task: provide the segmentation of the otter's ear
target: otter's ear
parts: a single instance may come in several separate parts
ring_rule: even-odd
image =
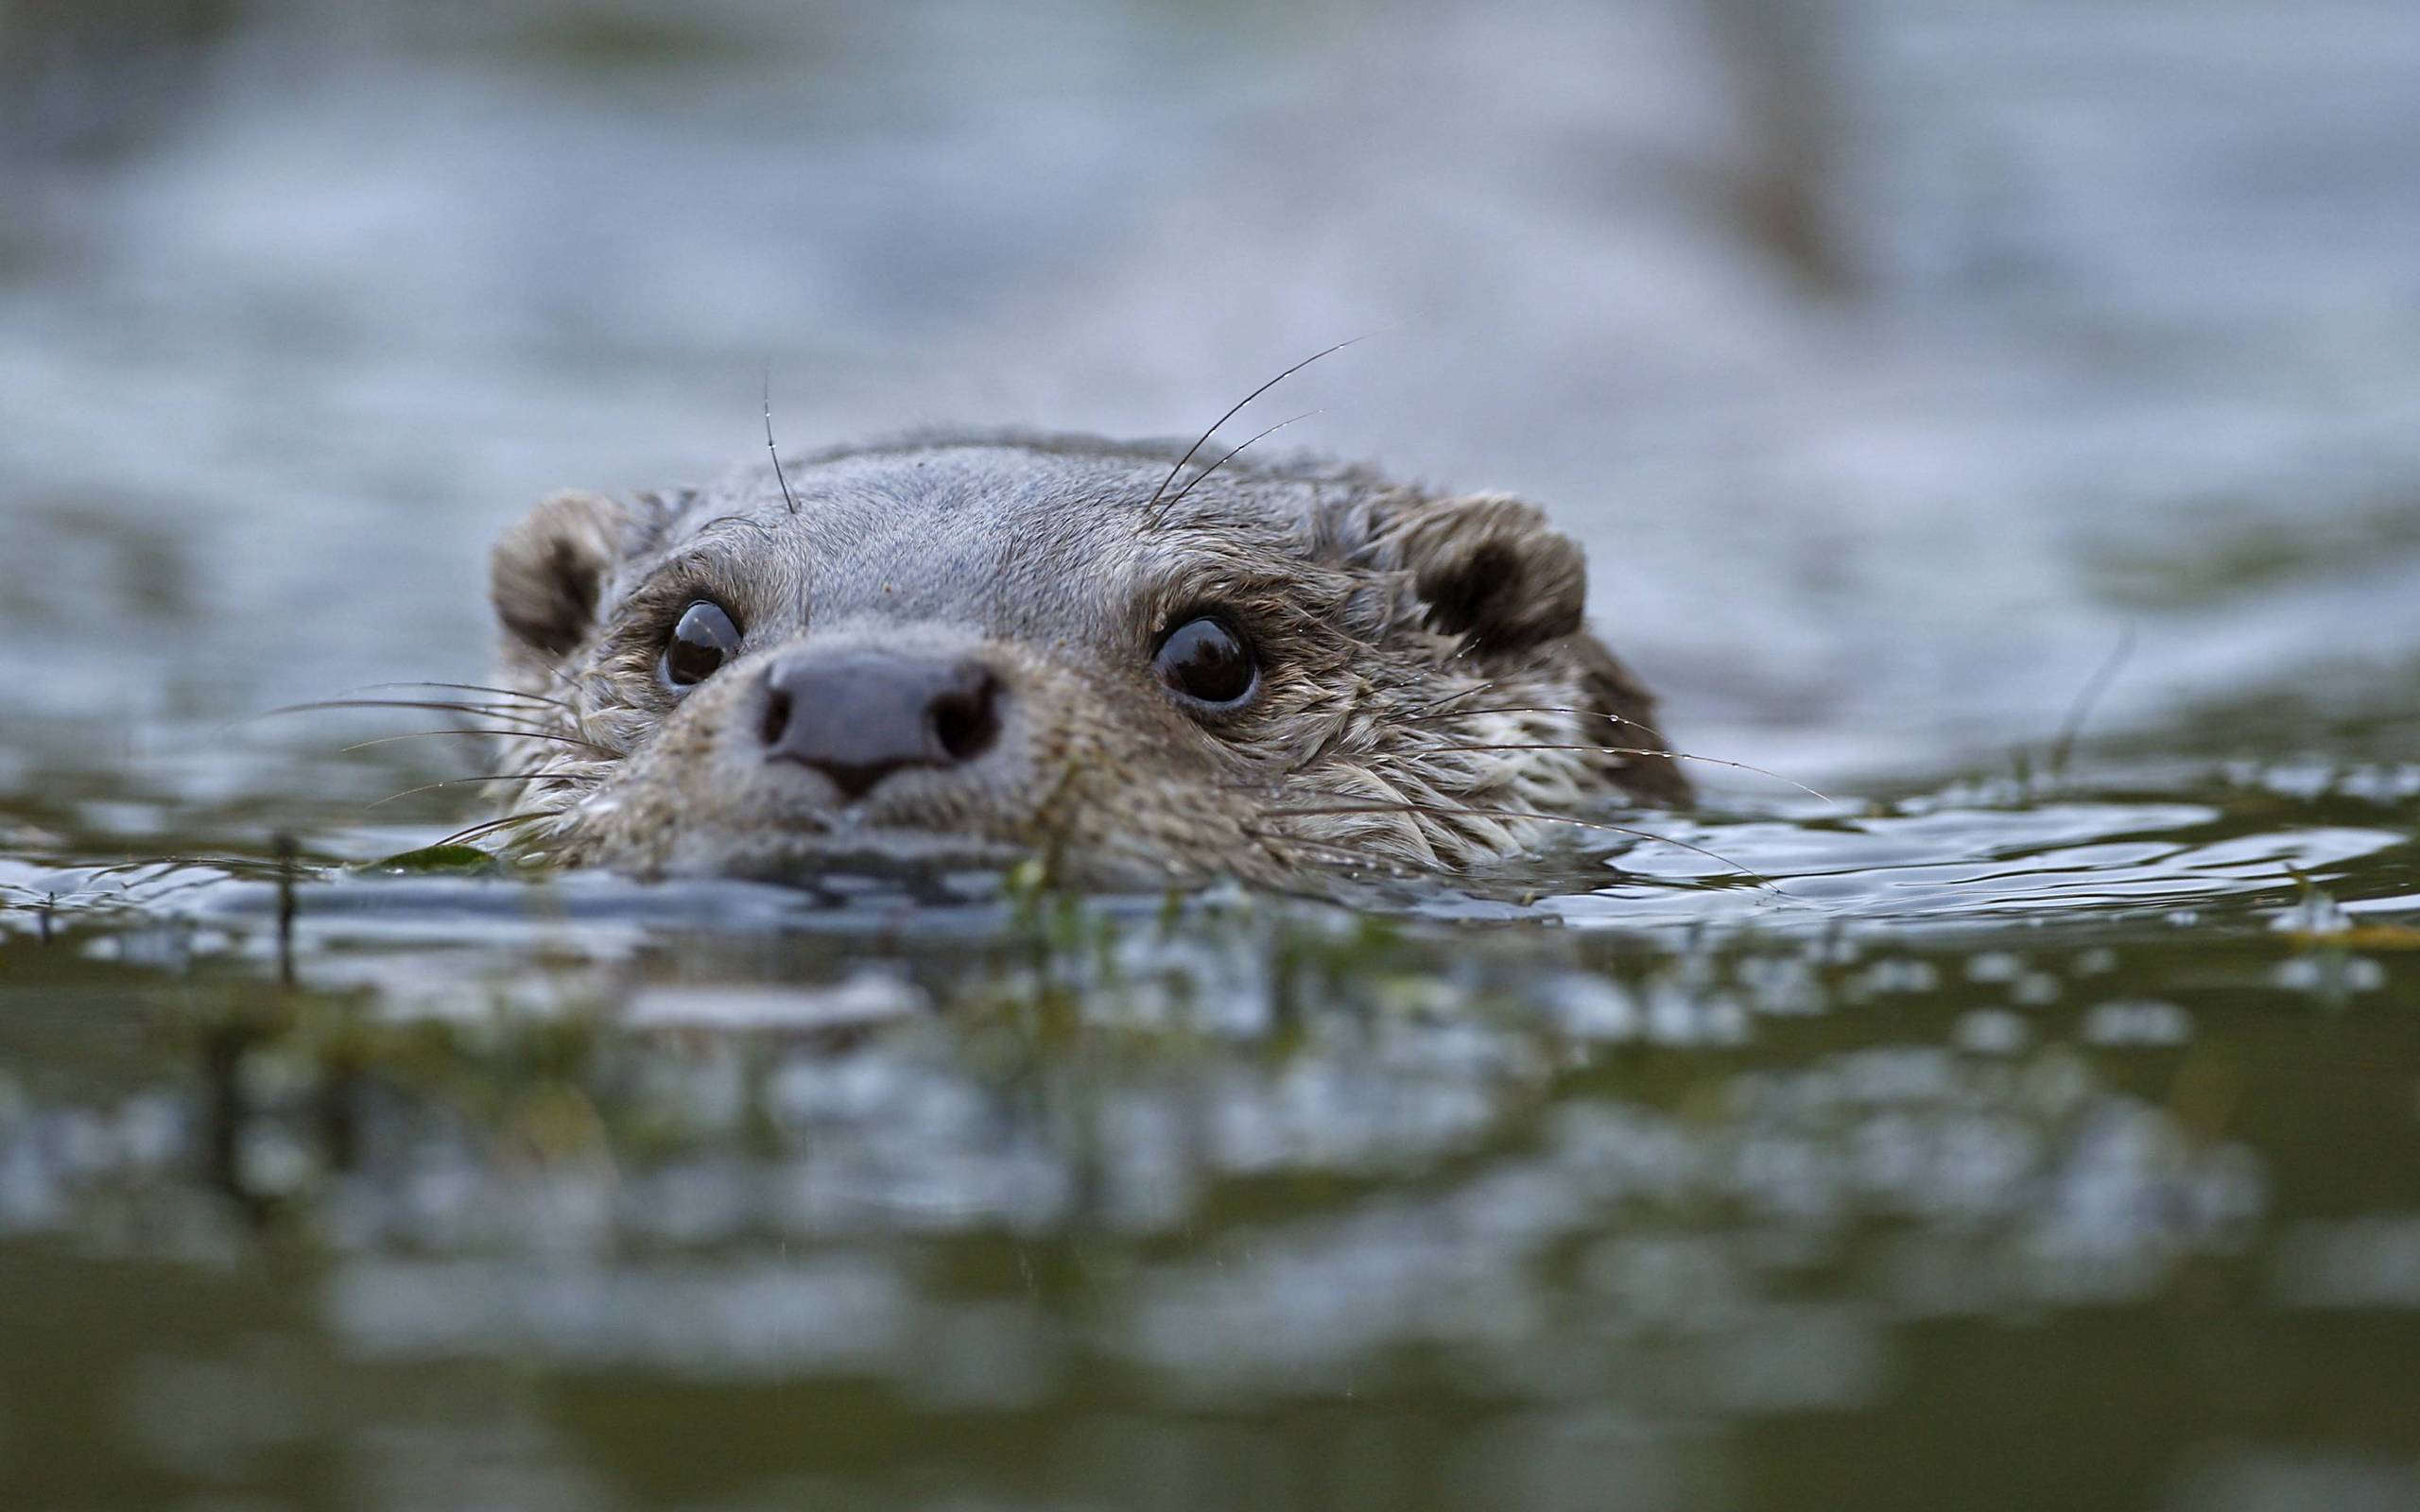
[[[506,638],[509,657],[549,663],[558,662],[579,645],[592,630],[606,581],[619,558],[619,543],[629,516],[623,507],[601,495],[567,491],[544,498],[499,541],[491,558],[491,599]]]
[[[1587,582],[1583,552],[1574,541],[1550,527],[1539,508],[1508,495],[1489,493],[1426,501],[1393,513],[1379,537],[1387,560],[1409,573],[1432,630],[1466,637],[1479,651],[1518,649],[1567,636],[1582,629]]]

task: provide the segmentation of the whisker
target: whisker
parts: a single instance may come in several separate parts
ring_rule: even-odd
[[[1405,720],[1427,711],[1438,709],[1498,686],[1502,679],[1491,679],[1470,687],[1410,706],[1393,716],[1399,720]]]
[[[370,684],[350,690],[347,694],[413,688],[423,688],[476,693],[510,698],[532,701],[569,710],[573,707],[569,703],[534,692],[462,682],[419,680],[415,681],[393,681]]]
[[[426,783],[405,790],[364,805],[366,811],[421,794],[458,785],[497,782],[528,782],[559,777],[562,774],[543,771],[524,774],[493,774],[465,777]]]
[[[610,684],[609,675],[599,669],[579,670],[566,666],[554,669],[551,675],[556,683],[573,694],[605,703],[613,703],[609,685],[607,697],[597,698],[593,684]],[[584,717],[575,711],[575,718]]]
[[[1699,854],[1737,871],[1763,887],[1780,893],[1780,889],[1767,878],[1737,862],[1699,845],[1646,831],[1604,822],[1530,811],[1420,803],[1406,799],[1398,802],[1320,806],[1315,808],[1272,808],[1266,812],[1275,816],[1340,816],[1357,814],[1391,814],[1412,813],[1441,818],[1470,817],[1559,823],[1667,844]]]
[[[1836,800],[1807,785],[1767,769],[1745,763],[1652,747],[1613,747],[1593,744],[1572,743],[1471,743],[1444,742],[1442,748],[1461,751],[1583,751],[1609,755],[1652,757],[1720,766],[1765,777],[1792,787],[1825,803],[1837,806]]]
[[[1773,771],[1749,764],[1665,748],[1508,744],[1463,745],[1467,749],[1599,749],[1608,754],[1655,757],[1737,769],[1785,783],[1836,807],[1837,800],[1808,785]],[[1665,741],[1663,733],[1638,721],[1600,710],[1578,706],[1497,706],[1458,711],[1452,714],[1414,713],[1393,716],[1399,723],[1426,724],[1443,717],[1470,717],[1493,713],[1566,713],[1584,718],[1599,718],[1633,729],[1654,740]],[[1445,702],[1466,695],[1457,694],[1438,702]]]
[[[1266,428],[1226,453],[1200,472],[1167,500],[1167,507],[1172,509],[1179,504],[1205,479],[1246,448],[1296,422],[1324,413],[1324,409],[1315,409],[1295,416]]]
[[[1295,363],[1244,396],[1197,438],[1170,470],[1146,506],[1145,520],[1147,524],[1152,521],[1163,495],[1184,468],[1225,423],[1259,396],[1295,373],[1328,355],[1381,334],[1383,328],[1338,343]]]
[[[1600,718],[1639,730],[1651,738],[1660,741],[1667,740],[1661,732],[1637,721],[1601,710],[1578,706],[1514,705],[1511,706],[1492,706],[1456,711],[1449,714],[1438,713],[1398,716],[1398,723],[1426,723],[1441,718],[1464,718],[1495,713],[1564,713],[1588,718]]]
[[[580,747],[618,760],[621,753],[602,745],[573,736],[532,730],[500,730],[482,728],[469,728],[415,731],[367,740],[341,747],[339,754],[348,754],[381,745],[410,739],[444,736],[479,736],[494,738],[543,740]]]
[[[431,843],[425,850],[463,844],[473,839],[502,830],[559,816],[546,811],[502,816],[470,826]]]
[[[264,711],[257,718],[267,718],[303,713],[345,709],[406,709],[464,713],[498,721],[507,726],[534,730],[544,730],[535,713],[500,712],[494,705],[431,700],[371,699],[330,699],[285,706]],[[519,732],[517,730],[498,730],[494,733]]]
[[[769,400],[769,367],[764,375],[763,414],[767,448],[789,513],[794,517],[799,513],[799,506],[789,488],[775,443]]]

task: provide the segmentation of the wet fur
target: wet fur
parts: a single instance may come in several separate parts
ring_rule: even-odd
[[[491,587],[505,635],[503,680],[524,696],[531,730],[501,735],[511,793],[496,833],[523,853],[641,872],[798,875],[856,847],[896,843],[989,859],[1041,852],[1077,874],[1118,881],[1192,881],[1226,874],[1282,884],[1322,869],[1461,869],[1533,850],[1559,816],[1582,817],[1621,800],[1684,803],[1688,791],[1655,732],[1652,699],[1584,626],[1582,554],[1531,506],[1501,495],[1441,495],[1346,467],[1232,462],[1159,490],[1183,448],[1022,435],[919,438],[757,467],[708,488],[614,501],[587,493],[551,497],[497,546]],[[980,656],[1012,690],[999,748],[961,769],[901,773],[850,811],[811,773],[765,763],[749,744],[764,660],[800,642]],[[1179,616],[1215,606],[1261,646],[1263,687],[1243,713],[1198,718],[1150,675],[1151,638]],[[658,682],[655,661],[681,608],[702,594],[732,608],[748,636],[739,657],[681,697]]]

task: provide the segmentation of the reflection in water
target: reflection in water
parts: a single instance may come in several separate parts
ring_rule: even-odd
[[[620,916],[549,905],[485,951],[409,920],[417,896],[448,919],[514,909],[516,884],[351,884],[401,890],[394,905],[308,922],[320,887],[304,889],[304,981],[328,986],[272,1000],[214,960],[259,954],[269,919],[222,910],[183,976],[130,978],[170,1048],[117,1089],[0,1081],[0,1257],[45,1251],[209,1273],[281,1253],[299,1285],[276,1351],[101,1357],[139,1403],[147,1462],[181,1477],[215,1456],[266,1477],[282,1443],[320,1444],[353,1418],[303,1407],[340,1368],[384,1401],[422,1370],[474,1382],[499,1367],[632,1402],[681,1392],[830,1392],[828,1410],[962,1425],[1020,1419],[1053,1461],[1098,1467],[1182,1425],[1342,1400],[1414,1416],[1440,1400],[1477,1415],[1449,1443],[1454,1476],[1504,1473],[1537,1506],[1565,1505],[1617,1438],[1686,1504],[1765,1504],[1744,1480],[1800,1463],[1764,1426],[1821,1420],[1915,1433],[2020,1330],[2076,1373],[2135,1374],[2123,1318],[2209,1307],[2380,1317],[2406,1332],[2417,1304],[2403,1160],[2345,1164],[2325,1129],[2410,1153],[2412,1039],[2407,958],[2359,954],[2374,990],[2308,1001],[2361,1048],[2331,1060],[2332,1097],[2298,1103],[2276,1055],[2292,1000],[2263,986],[2280,963],[2347,959],[2270,931],[2229,933],[2193,972],[2176,971],[2170,924],[2039,933],[1977,949],[1877,926],[1700,931],[1677,950],[1592,933],[1375,927],[1370,917],[1233,898],[1167,918],[1113,903],[1013,902],[990,930],[925,936],[715,931],[632,919],[661,890],[622,888]],[[2196,1414],[2128,1452],[2204,1497],[2266,1475],[2196,1449],[2225,1418]],[[589,1474],[600,1461],[574,1415],[523,1446],[542,1476]],[[743,1485],[838,1452],[813,1438],[732,1452]],[[914,1457],[983,1484],[987,1454],[902,1428]],[[2408,1375],[2368,1386],[2410,1410]],[[424,1468],[398,1505],[452,1479]],[[1976,1347],[1945,1360],[1941,1338],[1979,1330]],[[1534,1440],[1535,1465],[1480,1471]]]

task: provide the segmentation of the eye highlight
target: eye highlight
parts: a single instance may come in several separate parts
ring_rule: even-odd
[[[741,632],[726,610],[707,599],[691,603],[680,618],[659,662],[658,676],[666,685],[676,688],[691,687],[713,674],[740,648]]]
[[[1225,621],[1208,614],[1187,619],[1163,636],[1154,656],[1153,670],[1164,684],[1185,698],[1213,709],[1232,709],[1244,703],[1257,690],[1259,668],[1253,645]]]

